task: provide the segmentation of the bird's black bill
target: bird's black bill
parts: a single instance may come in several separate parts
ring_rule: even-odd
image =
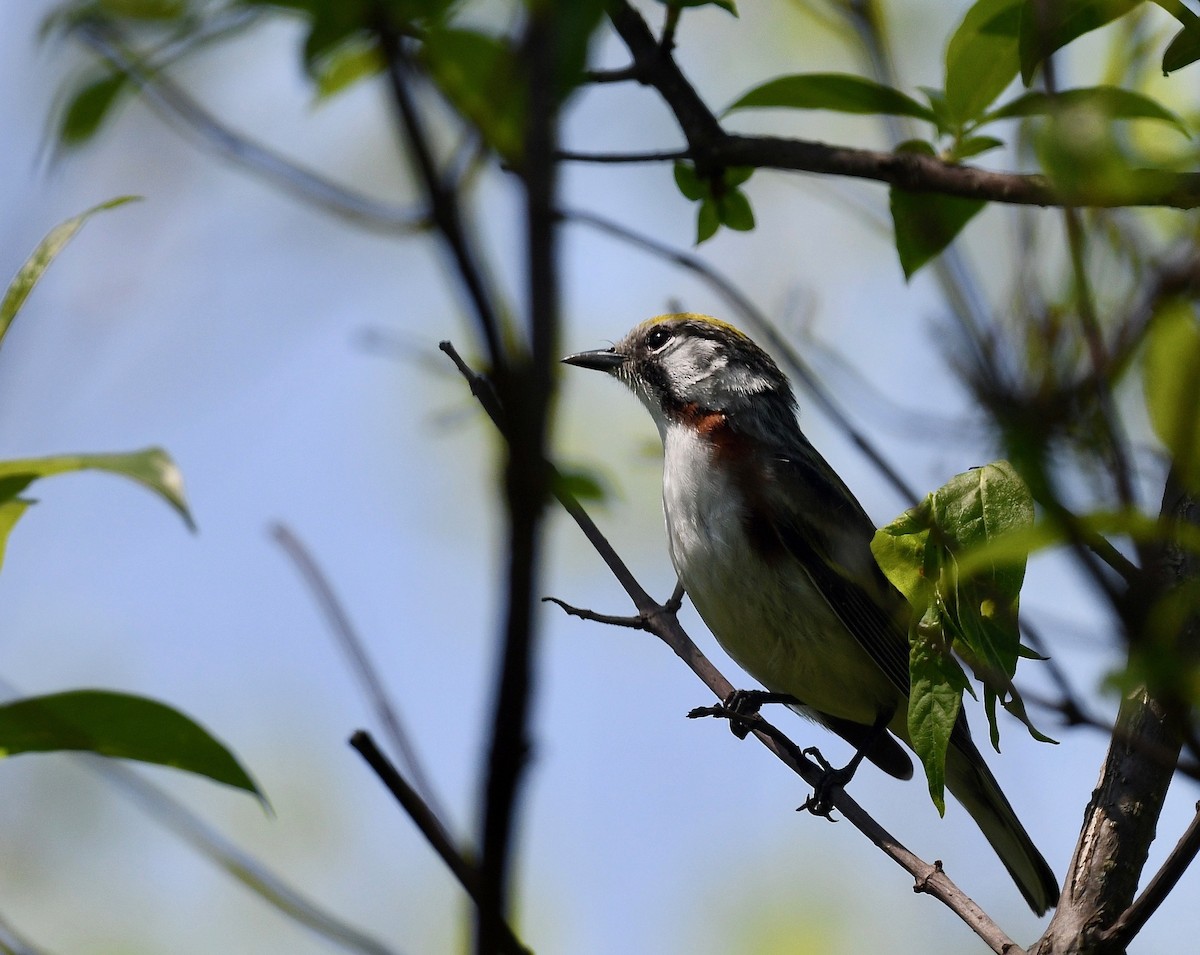
[[[615,349],[608,349],[583,352],[568,356],[560,360],[564,363],[590,369],[611,372],[625,363],[625,357],[615,352]]]

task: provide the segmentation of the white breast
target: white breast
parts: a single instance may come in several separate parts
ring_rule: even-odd
[[[719,468],[713,468],[711,447],[691,427],[671,422],[662,429],[664,444],[663,497],[671,559],[680,579],[697,610],[726,652],[746,671],[771,691],[790,693],[819,711],[869,724],[895,694],[883,674],[841,624],[800,563],[786,556],[769,563],[762,558],[745,531],[744,510],[739,491]]]

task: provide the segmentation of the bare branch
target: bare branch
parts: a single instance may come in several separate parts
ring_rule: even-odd
[[[1168,896],[1200,850],[1200,803],[1196,815],[1162,866],[1139,896],[1108,930],[1102,933],[1102,938],[1113,943],[1117,950],[1124,950]]]
[[[727,133],[679,69],[669,52],[656,40],[639,13],[625,0],[610,0],[610,18],[632,55],[639,80],[653,86],[671,109],[688,144],[688,150],[701,173],[725,167],[746,166],[852,177],[887,183],[911,192],[929,192],[1009,204],[1092,207],[1163,206],[1185,209],[1200,206],[1200,174],[1134,168],[1101,189],[1081,190],[1077,195],[1056,187],[1045,176],[993,172],[965,165],[952,164],[922,153],[888,153],[830,145],[819,142],[763,136],[746,136]]]
[[[396,799],[477,906],[481,904],[479,872],[475,865],[467,860],[454,844],[440,820],[379,749],[366,730],[358,730],[349,739],[351,746],[356,749]],[[529,950],[518,940],[508,925],[503,921],[498,940],[500,950],[515,955],[527,955]]]

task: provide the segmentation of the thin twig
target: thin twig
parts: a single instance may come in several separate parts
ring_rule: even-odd
[[[446,820],[450,818],[439,799],[414,745],[362,640],[333,589],[330,581],[308,549],[286,525],[277,522],[270,527],[271,536],[291,559],[325,615],[334,636],[344,652],[366,696],[416,788],[438,819]]]
[[[381,202],[339,184],[305,167],[296,160],[274,151],[224,124],[160,71],[148,71],[126,52],[121,38],[109,29],[89,20],[77,31],[83,42],[135,85],[151,107],[156,108],[165,118],[176,120],[183,129],[193,134],[199,142],[233,164],[265,180],[285,193],[363,227],[391,234],[411,234],[428,228],[429,220],[425,214]]]
[[[446,184],[438,170],[423,119],[418,109],[410,86],[414,73],[403,39],[395,29],[381,0],[377,0],[374,27],[386,65],[386,77],[401,129],[417,175],[428,200],[431,219],[453,261],[475,315],[477,325],[487,348],[489,360],[497,375],[504,376],[507,363],[500,335],[500,320],[494,304],[497,299],[489,290],[478,255],[464,227],[461,210],[454,190]]]
[[[455,845],[437,817],[381,751],[367,731],[358,729],[351,737],[349,743],[364,759],[396,799],[463,888],[477,905],[481,904],[479,872],[475,865],[466,859]],[[528,949],[520,942],[507,924],[502,922],[498,940],[500,950],[518,955],[527,955]]]

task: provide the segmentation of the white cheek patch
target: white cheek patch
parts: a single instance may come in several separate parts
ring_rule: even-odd
[[[743,366],[730,364],[727,356],[718,343],[706,338],[688,338],[681,341],[664,359],[664,366],[678,393],[684,399],[712,407],[722,407],[732,398],[765,390],[772,386],[771,380],[765,375]]]

